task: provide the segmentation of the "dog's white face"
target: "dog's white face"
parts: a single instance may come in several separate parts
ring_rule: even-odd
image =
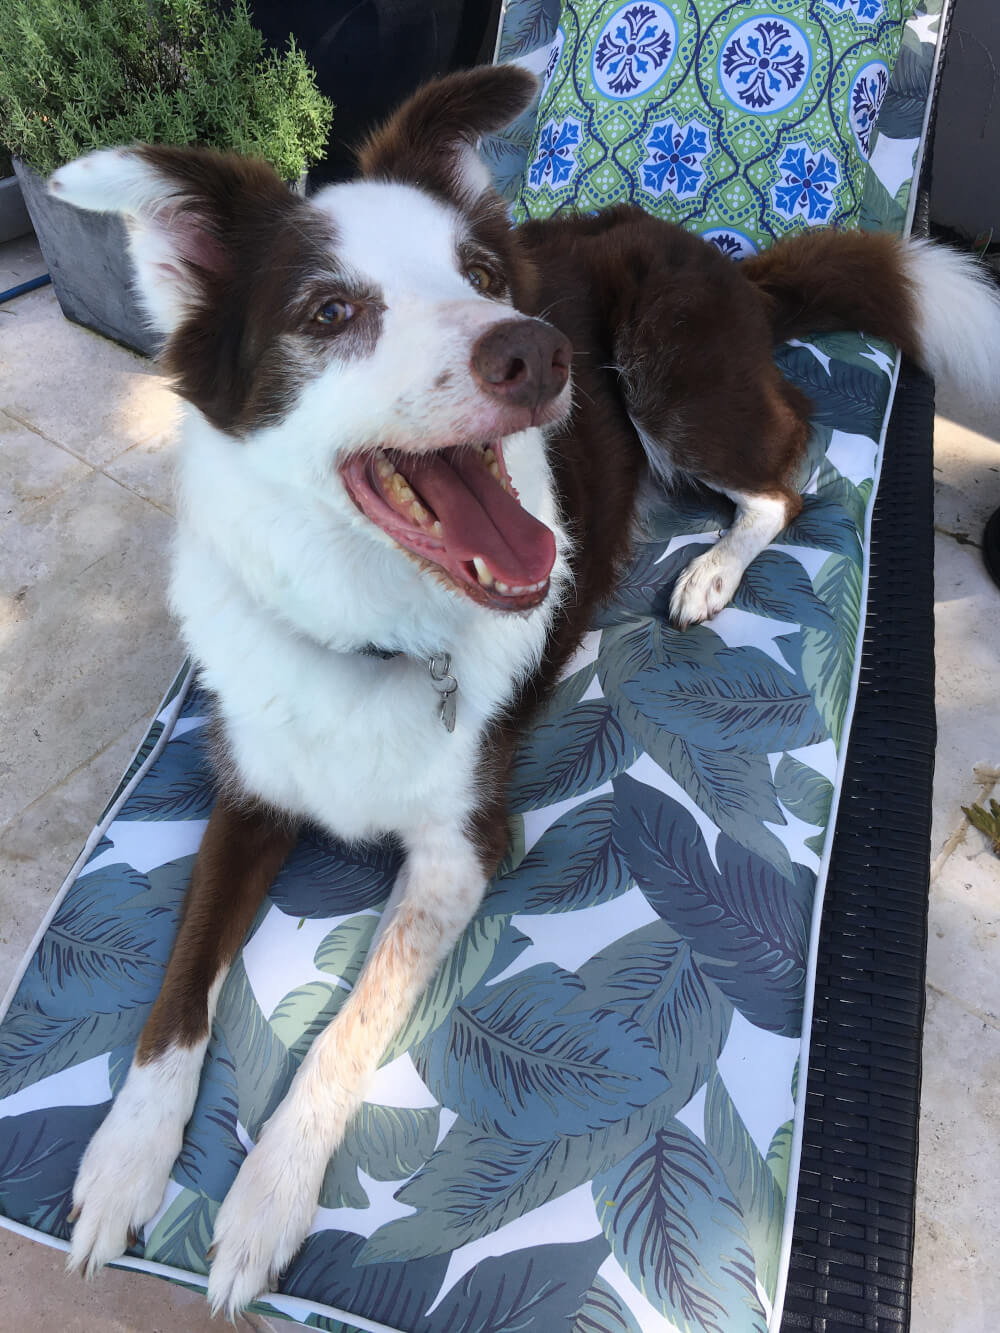
[[[516,314],[506,259],[478,234],[465,213],[405,184],[361,182],[329,187],[312,204],[330,222],[339,275],[319,280],[307,302],[309,326],[288,338],[289,356],[313,363],[287,422],[301,425],[303,485],[324,485],[335,472],[343,491],[340,499],[400,546],[441,571],[467,595],[499,609],[525,609],[543,599],[556,551],[552,534],[521,507],[505,464],[504,438],[560,420],[570,407],[569,345],[551,326]]]
[[[326,188],[308,202],[292,197],[265,167],[205,153],[166,149],[105,150],[71,164],[53,175],[51,191],[73,203],[126,214],[142,297],[154,325],[168,336],[164,358],[180,392],[214,428],[237,441],[254,469],[326,501],[333,521],[348,524],[374,541],[392,543],[464,595],[498,610],[527,610],[544,600],[556,552],[552,532],[521,505],[504,459],[504,439],[565,418],[570,406],[570,345],[550,324],[518,314],[514,301],[527,280],[500,203],[471,153],[451,145],[443,186],[427,189],[392,179],[367,179]]]

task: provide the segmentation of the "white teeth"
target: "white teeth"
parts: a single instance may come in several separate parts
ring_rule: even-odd
[[[488,588],[493,586],[494,582],[492,574],[481,557],[477,556],[473,558],[473,562],[479,581],[481,585]]]
[[[492,476],[498,481],[502,479],[498,464],[495,461],[489,464],[489,470]]]
[[[440,521],[435,520],[430,530],[434,536],[441,537],[443,533],[442,527]]]
[[[382,480],[387,480],[394,475],[394,469],[387,459],[383,457],[377,457],[375,465],[377,474]]]
[[[484,460],[488,465],[496,462],[496,455],[492,448],[486,447],[483,454]]]
[[[542,581],[528,585],[508,585],[499,581],[494,584],[495,588],[499,593],[514,595],[521,595],[540,591],[546,587],[547,579]]]
[[[429,516],[428,512],[419,501],[414,500],[410,507],[411,516],[419,523],[423,523]]]

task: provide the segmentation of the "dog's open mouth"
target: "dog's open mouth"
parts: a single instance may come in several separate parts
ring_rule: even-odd
[[[418,455],[383,449],[349,458],[339,469],[349,494],[364,515],[408,551],[442,570],[457,588],[480,603],[501,610],[530,610],[545,599],[556,553],[554,533],[521,506],[506,469],[500,441],[488,446],[464,445]]]

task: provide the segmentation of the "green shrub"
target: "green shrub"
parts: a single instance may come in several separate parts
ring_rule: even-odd
[[[316,87],[314,74],[293,41],[282,56],[267,50],[261,33],[253,27],[245,0],[235,0],[224,13],[217,0],[0,0],[0,141],[42,175],[91,149],[136,141],[183,145],[196,143],[263,157],[287,180],[296,180],[304,169],[323,155],[334,108]]]

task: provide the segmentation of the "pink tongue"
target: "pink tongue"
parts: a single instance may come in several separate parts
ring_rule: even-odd
[[[481,556],[496,579],[510,584],[521,585],[540,582],[548,577],[555,560],[555,540],[551,530],[528,513],[490,474],[480,459],[469,449],[450,449],[406,459],[396,465],[441,522],[447,548],[458,560],[471,560],[476,556]]]

